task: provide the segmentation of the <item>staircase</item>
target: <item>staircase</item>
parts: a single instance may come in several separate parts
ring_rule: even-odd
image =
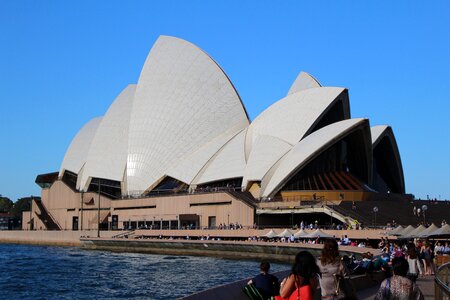
[[[331,209],[341,214],[342,215],[358,221],[359,223],[367,226],[368,225],[372,225],[372,220],[366,216],[364,214],[364,216],[358,213],[358,212],[351,209],[347,209],[343,207],[336,205],[334,206],[327,206]]]
[[[40,199],[32,199],[39,209],[40,213],[36,212],[36,214],[45,226],[47,231],[48,230],[61,230],[61,228],[49,213],[45,207]]]
[[[395,220],[396,224],[403,225],[416,225],[424,221],[423,213],[419,216],[413,214],[413,207],[420,208],[424,205],[427,205],[427,210],[425,213],[425,219],[426,223],[434,223],[439,226],[443,220],[450,221],[450,217],[449,213],[450,209],[450,203],[442,201],[435,202],[425,201],[410,201],[400,197],[400,196],[391,194],[391,195],[374,200],[360,201],[355,203],[357,209],[352,209],[352,201],[342,201],[340,204],[333,207],[335,210],[352,217],[368,225],[372,225],[375,215],[372,209],[376,206],[379,210],[376,214],[376,225],[385,225]]]
[[[246,192],[231,190],[227,190],[226,192],[235,198],[240,200],[244,202],[253,207],[255,207],[257,202],[256,200],[250,192],[246,191]]]

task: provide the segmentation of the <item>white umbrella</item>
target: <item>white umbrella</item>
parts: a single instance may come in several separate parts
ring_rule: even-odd
[[[272,238],[273,238],[277,236],[277,234],[272,228],[268,233],[264,234],[263,237]]]
[[[311,238],[318,238],[316,237],[323,238],[333,238],[333,236],[328,234],[327,234],[319,229],[315,230],[315,231],[311,233],[304,237]]]
[[[413,231],[415,228],[414,226],[410,225],[405,228],[405,229],[394,234],[392,234],[398,236],[402,235],[406,235]]]
[[[396,228],[389,232],[389,235],[394,235],[403,230],[404,230],[404,227],[400,225],[396,227]]]
[[[426,229],[419,234],[418,237],[425,237],[429,236],[429,234],[437,230],[438,229],[440,228],[438,227],[433,223],[434,224],[432,224]]]
[[[295,237],[297,239],[302,238],[308,235],[308,234],[305,230],[301,229],[294,234],[294,239]]]
[[[286,229],[281,233],[276,236],[277,237],[291,237],[293,234],[293,232],[288,229]]]
[[[401,233],[403,234],[399,237],[402,238],[410,238],[417,237],[422,231],[426,230],[426,227],[422,225],[420,225],[420,226],[406,234]]]
[[[430,233],[429,236],[435,236],[446,235],[450,235],[450,225],[446,224],[445,225],[435,231]]]

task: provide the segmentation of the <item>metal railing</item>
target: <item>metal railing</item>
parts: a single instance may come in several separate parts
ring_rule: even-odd
[[[435,276],[435,299],[438,300],[446,300],[450,299],[450,295],[449,276],[450,262],[448,262],[438,268],[438,269]]]

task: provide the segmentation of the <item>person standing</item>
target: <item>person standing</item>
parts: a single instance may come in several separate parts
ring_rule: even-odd
[[[424,300],[424,296],[417,285],[406,277],[408,270],[408,262],[402,257],[395,257],[392,262],[392,267],[394,275],[386,279],[382,282],[378,291],[374,299],[377,300],[389,300],[393,299],[400,300]]]
[[[281,282],[280,291],[280,296],[275,297],[276,300],[293,300],[297,299],[306,300],[312,300],[314,291],[315,291],[318,285],[318,277],[320,274],[320,270],[316,263],[314,256],[309,251],[300,251],[296,256],[294,265],[293,265],[291,274]]]
[[[260,265],[260,273],[247,283],[256,285],[255,286],[260,292],[264,299],[268,299],[273,296],[278,295],[279,287],[279,281],[277,277],[269,273],[270,267],[270,263],[266,261],[262,261]]]
[[[335,239],[327,239],[324,244],[321,255],[318,265],[320,269],[321,275],[320,280],[319,278],[320,283],[322,299],[328,299],[330,300],[337,299],[337,288],[336,283],[335,276],[338,276],[342,279],[349,274],[345,266],[342,264],[340,255],[339,254],[338,245]]]
[[[407,278],[411,280],[411,281],[415,283],[418,277],[420,270],[420,265],[415,246],[413,243],[409,243],[407,247],[407,258],[408,266]]]

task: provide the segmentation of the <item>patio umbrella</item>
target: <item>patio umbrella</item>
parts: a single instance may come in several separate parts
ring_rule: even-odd
[[[273,238],[277,236],[277,233],[272,229],[267,233],[265,234],[261,237]]]
[[[429,236],[437,236],[446,235],[450,235],[450,225],[446,224],[445,225],[435,231],[430,233]]]
[[[422,225],[420,225],[420,226],[406,234],[401,233],[403,234],[399,237],[402,238],[413,238],[418,236],[422,231],[426,230],[426,227]]]
[[[309,238],[318,238],[316,237],[323,238],[333,238],[333,236],[328,234],[324,232],[319,229],[318,229],[304,237]]]
[[[389,232],[389,235],[394,235],[403,230],[404,230],[404,227],[400,225],[396,227],[396,228]]]
[[[410,225],[408,226],[404,229],[403,230],[398,232],[392,235],[400,236],[403,235],[406,235],[413,231],[415,228],[414,226]]]
[[[438,227],[433,223],[434,224],[432,224],[426,229],[419,234],[418,237],[428,237],[430,233],[431,233],[437,230],[438,229],[440,228]]]
[[[294,233],[288,229],[286,229],[281,233],[276,236],[277,237],[291,237]]]
[[[295,233],[294,236],[297,239],[302,238],[307,236],[308,234],[305,230],[301,229]]]

